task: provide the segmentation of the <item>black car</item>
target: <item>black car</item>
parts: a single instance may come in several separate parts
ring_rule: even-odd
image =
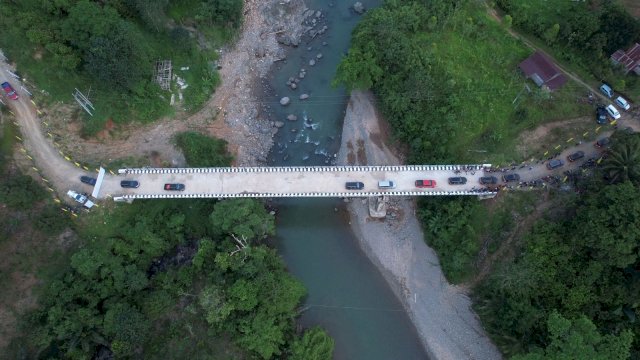
[[[89,185],[95,185],[97,180],[94,178],[87,176],[81,176],[80,179],[80,181]]]
[[[138,188],[139,186],[139,182],[135,180],[122,180],[120,183],[121,187],[124,188]]]
[[[448,178],[448,183],[451,185],[462,185],[466,184],[467,180],[466,177],[452,177]]]
[[[164,190],[177,191],[183,191],[185,190],[185,186],[184,184],[176,183],[168,183],[164,185]]]
[[[364,184],[361,182],[346,182],[346,189],[351,190],[360,190],[364,188]]]
[[[610,143],[610,139],[607,137],[600,139],[595,143],[595,146],[600,148],[603,147],[607,147]]]
[[[569,155],[567,158],[568,161],[571,162],[575,161],[584,157],[584,152],[582,151],[578,151],[574,153]]]
[[[496,184],[498,180],[496,177],[492,176],[484,176],[486,177],[481,177],[479,181],[480,181],[480,184],[485,185],[491,185]]]
[[[503,181],[508,182],[513,182],[521,180],[519,174],[515,173],[511,173],[513,174],[509,174],[503,175]]]
[[[558,159],[554,159],[550,161],[546,164],[547,169],[552,170],[560,167],[564,165],[564,163],[562,160]]]
[[[603,105],[599,105],[596,110],[596,120],[598,124],[606,124],[608,121],[607,111]]]

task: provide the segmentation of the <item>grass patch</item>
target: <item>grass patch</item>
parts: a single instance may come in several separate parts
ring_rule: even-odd
[[[540,124],[585,115],[590,111],[590,107],[575,100],[586,95],[586,91],[571,80],[562,88],[552,93],[547,93],[537,88],[534,83],[523,78],[518,69],[518,64],[533,52],[521,42],[510,36],[480,9],[473,7],[471,13],[476,24],[477,34],[473,36],[467,36],[458,32],[444,31],[425,36],[424,46],[431,44],[431,49],[438,62],[450,77],[449,81],[455,84],[455,95],[451,109],[461,121],[455,135],[448,143],[447,151],[460,161],[479,162],[486,161],[505,162],[513,157],[513,149],[516,144],[517,135],[524,130],[534,128]],[[486,150],[489,157],[483,153],[468,150]]]
[[[175,140],[177,145],[182,151],[189,166],[194,167],[212,167],[229,166],[233,158],[227,153],[226,147],[227,141],[210,137],[194,132],[184,132],[176,135]]]

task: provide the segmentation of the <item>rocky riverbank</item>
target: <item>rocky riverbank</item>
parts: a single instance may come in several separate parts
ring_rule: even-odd
[[[380,220],[369,217],[367,199],[353,199],[348,205],[351,226],[362,248],[383,274],[403,303],[414,324],[429,355],[434,359],[498,359],[502,356],[485,333],[478,318],[471,309],[471,301],[463,290],[447,282],[441,270],[438,258],[434,251],[425,244],[422,229],[415,215],[415,198],[392,198],[389,202],[387,218]],[[342,165],[396,165],[401,163],[400,157],[386,145],[387,133],[384,122],[376,111],[373,97],[370,93],[353,92],[346,111],[342,136],[342,142],[337,162]]]

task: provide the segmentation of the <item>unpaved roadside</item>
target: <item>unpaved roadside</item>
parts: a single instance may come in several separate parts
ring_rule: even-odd
[[[424,243],[424,235],[415,214],[415,199],[397,198],[390,201],[387,219],[382,221],[369,218],[367,202],[356,198],[348,206],[351,216],[352,229],[369,258],[375,263],[402,301],[419,333],[428,354],[434,359],[456,360],[461,359],[500,359],[501,354],[485,333],[478,318],[471,309],[471,301],[463,289],[448,283],[442,273],[437,255]],[[338,156],[338,164],[379,165],[398,165],[400,161],[392,149],[385,144],[387,140],[382,119],[375,111],[374,100],[371,94],[353,91],[345,116],[341,149]]]

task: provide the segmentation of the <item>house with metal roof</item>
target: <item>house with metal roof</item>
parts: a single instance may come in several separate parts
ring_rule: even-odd
[[[519,64],[519,67],[527,78],[531,79],[540,87],[553,91],[563,86],[567,82],[567,78],[561,71],[549,58],[539,51],[537,51]]]

